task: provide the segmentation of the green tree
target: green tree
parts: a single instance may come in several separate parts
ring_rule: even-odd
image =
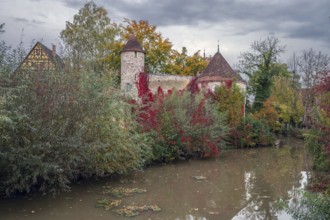
[[[303,108],[300,90],[299,88],[296,88],[295,78],[291,76],[276,76],[272,79],[274,80],[273,85],[271,89],[271,95],[263,103],[263,107],[254,113],[253,116],[258,119],[264,119],[273,131],[278,132],[287,132],[285,129],[289,126],[296,126],[300,123],[303,116]]]
[[[116,23],[111,22],[110,18],[108,17],[106,9],[102,7],[99,7],[92,1],[85,4],[74,17],[72,23],[68,21],[66,23],[66,27],[60,34],[72,63],[75,70],[79,72],[83,69],[86,70],[92,70],[101,73],[106,70],[113,68],[111,64],[105,62],[106,57],[113,52],[114,46],[120,33],[120,29]]]
[[[122,37],[124,41],[128,40],[130,34],[134,34],[138,41],[141,45],[145,52],[146,52],[145,63],[146,72],[151,73],[164,73],[168,64],[170,60],[170,56],[172,51],[172,44],[168,38],[164,39],[161,33],[156,31],[156,25],[150,25],[148,21],[144,20],[139,21],[126,19],[124,21],[125,25],[121,28],[123,28]]]
[[[3,30],[4,28],[5,23],[1,23],[3,24],[0,24],[0,34],[4,33],[6,31]]]
[[[4,74],[5,71],[6,61],[7,56],[6,55],[8,52],[10,48],[10,47],[6,45],[6,44],[2,39],[0,42],[0,74]],[[4,25],[6,24],[2,23],[0,26],[0,34],[3,34],[5,32],[4,29]]]
[[[267,39],[260,41],[255,41],[251,46],[252,51],[242,53],[240,57],[240,63],[239,67],[241,72],[245,74],[249,77],[249,91],[255,98],[253,106],[253,110],[259,110],[263,106],[263,102],[269,97],[271,93],[271,89],[273,81],[273,77],[279,75],[288,73],[286,66],[278,63],[278,58],[281,53],[284,52],[284,47],[280,45],[280,41],[276,38],[270,35]]]
[[[294,88],[294,83],[292,83],[288,77],[278,77],[280,76],[274,78],[274,87],[273,85],[271,96],[273,100],[275,108],[277,109],[279,116],[279,121],[284,125],[288,125],[290,124],[295,126],[299,123],[302,118],[303,114],[303,109],[302,102],[300,94],[300,91]]]
[[[22,61],[25,57],[26,56],[26,52],[23,40],[23,31],[22,31],[19,45],[14,48],[6,44],[6,42],[2,40],[0,42],[0,89],[2,85],[3,87],[5,82],[7,79],[8,81],[8,76],[12,74],[17,67]],[[6,33],[5,32],[4,27],[4,23],[0,25],[0,34]]]

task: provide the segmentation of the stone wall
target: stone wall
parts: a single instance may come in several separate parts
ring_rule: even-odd
[[[150,74],[149,77],[149,88],[154,92],[156,92],[159,86],[163,89],[164,93],[165,92],[169,90],[172,89],[180,90],[185,89],[188,84],[193,77],[189,76],[180,76],[164,74]]]

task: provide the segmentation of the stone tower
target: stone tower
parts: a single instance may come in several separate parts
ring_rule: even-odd
[[[136,75],[142,71],[144,71],[145,57],[145,53],[142,48],[133,34],[129,35],[129,39],[126,44],[123,48],[121,52],[121,91],[127,94],[129,94],[135,96],[137,95],[137,90],[135,85]]]

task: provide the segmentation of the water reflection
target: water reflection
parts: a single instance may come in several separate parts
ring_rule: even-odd
[[[100,182],[92,182],[79,185],[74,187],[72,192],[55,198],[40,196],[35,196],[32,200],[22,199],[0,200],[0,213],[1,219],[99,219],[127,219],[110,211],[94,208],[96,200],[105,197],[100,194],[103,185],[145,188],[149,193],[123,199],[123,205],[130,205],[156,204],[163,209],[160,213],[145,212],[133,219],[166,219],[189,220],[222,219],[289,219],[291,218],[276,205],[278,201],[282,200],[295,203],[299,198],[297,190],[302,188],[308,178],[309,162],[300,140],[287,139],[287,146],[279,148],[266,148],[239,150],[223,153],[216,159],[200,161],[192,161],[175,164],[163,165],[151,167],[143,171],[134,173],[116,180],[104,180]],[[206,180],[195,180],[192,176],[205,176]],[[33,214],[30,210],[36,210]]]

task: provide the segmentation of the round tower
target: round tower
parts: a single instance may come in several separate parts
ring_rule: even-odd
[[[137,91],[135,83],[136,77],[136,75],[142,71],[144,71],[145,61],[145,53],[142,48],[133,34],[129,35],[129,39],[126,44],[123,48],[121,52],[121,91],[125,93],[130,94],[134,96],[137,95]]]

